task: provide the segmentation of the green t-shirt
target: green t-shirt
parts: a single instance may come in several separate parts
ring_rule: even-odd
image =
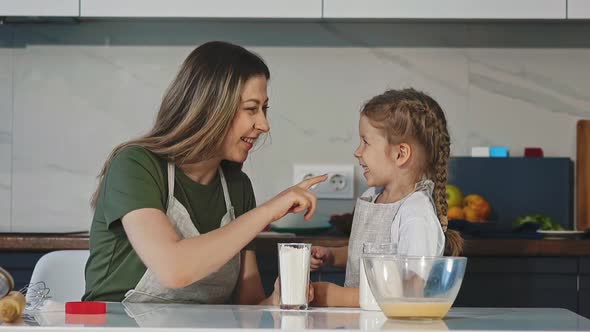
[[[168,192],[167,169],[167,161],[139,146],[132,146],[126,148],[115,156],[103,181],[90,231],[90,256],[86,266],[86,291],[82,300],[121,301],[128,290],[134,288],[147,269],[130,244],[122,225],[121,218],[131,211],[143,208],[156,208],[166,213]],[[220,228],[221,219],[227,212],[219,173],[209,185],[203,185],[193,181],[176,166],[174,196],[187,210],[194,224],[201,234]],[[227,182],[231,201],[234,208],[236,217],[252,209],[256,206],[252,185],[247,175],[234,165],[224,164],[222,168]]]

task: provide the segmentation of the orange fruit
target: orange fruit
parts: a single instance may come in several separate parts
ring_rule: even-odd
[[[463,208],[464,215],[465,217],[464,219],[470,222],[481,222],[482,220],[478,213],[474,208],[467,206]]]
[[[454,207],[449,207],[447,213],[447,217],[449,220],[454,219],[464,219],[464,212],[462,208],[457,206],[452,206]]]
[[[477,220],[487,220],[490,215],[491,211],[491,206],[485,199],[485,198],[480,195],[475,194],[471,194],[466,196],[463,201],[463,205],[464,209],[467,207],[473,210],[477,215]],[[464,211],[466,215],[468,213]],[[470,219],[465,218],[468,220]]]

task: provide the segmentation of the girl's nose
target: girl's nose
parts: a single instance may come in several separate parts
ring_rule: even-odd
[[[353,154],[356,158],[360,158],[361,152],[361,148],[360,146],[356,148]]]

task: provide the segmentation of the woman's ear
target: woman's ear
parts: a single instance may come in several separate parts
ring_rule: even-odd
[[[413,152],[411,147],[409,144],[405,143],[400,143],[398,146],[396,153],[395,160],[397,166],[400,167],[406,164],[409,160]]]

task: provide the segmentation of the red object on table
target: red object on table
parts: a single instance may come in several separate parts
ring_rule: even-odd
[[[536,147],[526,147],[524,151],[524,156],[527,157],[542,157],[544,156],[542,148]]]
[[[106,302],[90,301],[81,301],[79,302],[66,302],[65,306],[65,310],[66,314],[106,314]]]
[[[107,314],[65,314],[65,324],[84,325],[103,325],[107,324]]]

